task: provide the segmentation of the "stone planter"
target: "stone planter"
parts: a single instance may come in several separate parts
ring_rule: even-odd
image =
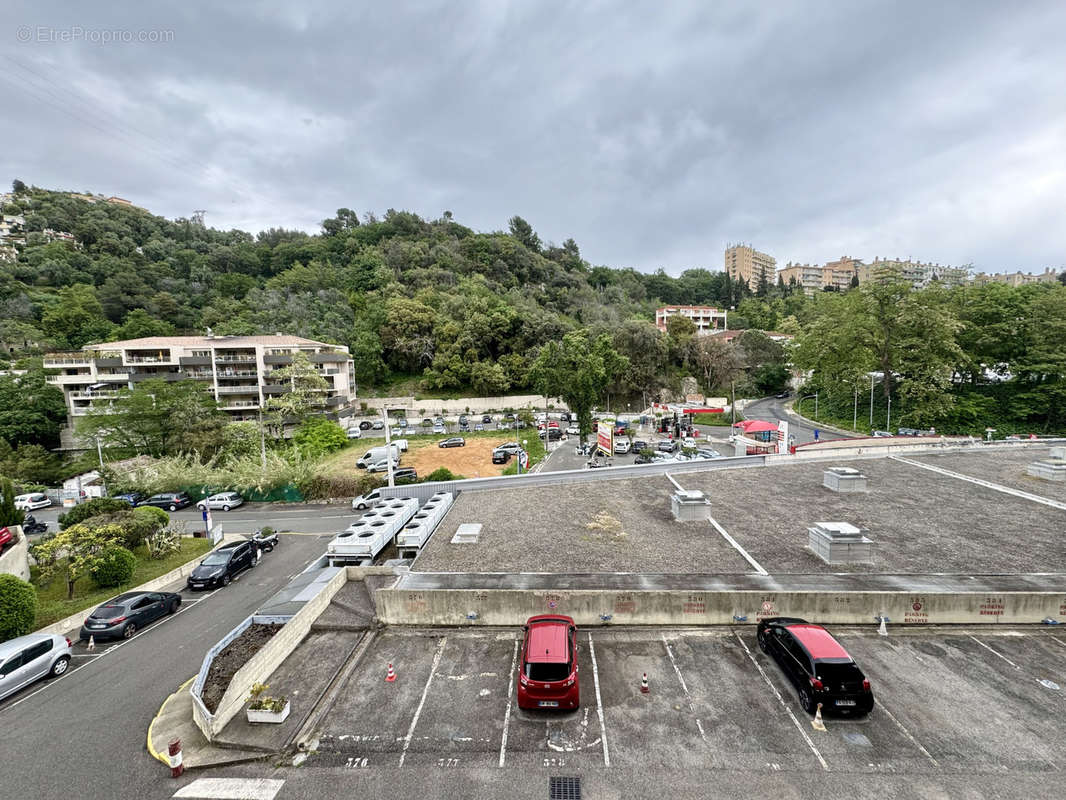
[[[290,711],[290,702],[286,701],[285,705],[281,712],[276,712],[264,709],[254,710],[250,708],[246,709],[247,719],[249,723],[271,723],[278,724],[284,722],[289,715]]]

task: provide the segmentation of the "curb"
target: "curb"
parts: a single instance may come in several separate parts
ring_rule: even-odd
[[[121,593],[125,592],[152,591],[162,587],[186,575],[214,548],[210,548],[191,560],[169,571],[138,586],[119,588]],[[95,604],[52,623],[37,630],[33,633],[46,633],[63,634],[72,629],[80,626],[85,617],[101,604]],[[223,538],[223,543],[244,537],[240,534],[226,534]]]
[[[147,749],[150,755],[164,764],[169,767],[170,764],[168,756],[160,753],[155,750],[152,745],[152,733],[153,727],[157,720],[161,717],[166,706],[169,702],[184,690],[197,677],[194,675],[187,680],[174,692],[165,699],[150,723],[147,730]]]

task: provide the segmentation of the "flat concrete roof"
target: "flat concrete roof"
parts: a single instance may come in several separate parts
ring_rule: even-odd
[[[641,479],[569,484],[558,486],[469,491],[461,493],[413,566],[413,570],[437,572],[625,572],[740,573],[750,571],[750,565],[708,523],[674,522],[669,501],[676,487],[662,475]],[[451,538],[462,523],[482,523],[478,544],[451,544]]]
[[[1061,543],[1066,511],[921,467],[925,463],[1061,502],[1066,499],[1066,486],[1025,477],[1026,464],[1049,455],[1048,447],[1028,447],[1023,450],[982,450],[934,455],[906,455],[907,461],[882,457],[827,461],[798,461],[759,468],[721,469],[675,475],[682,488],[703,490],[711,501],[712,518],[768,573],[1009,574],[1066,572],[1066,550]],[[553,486],[463,492],[412,568],[420,572],[485,572],[739,574],[756,570],[710,522],[675,523],[669,505],[675,487],[666,476],[655,478],[569,483]],[[866,530],[875,544],[873,564],[827,564],[807,549],[808,527],[819,521],[844,521]],[[840,495],[822,487],[822,471],[837,464],[858,468],[867,476],[867,492]],[[481,522],[482,537],[477,545],[451,545],[450,539],[460,523]]]

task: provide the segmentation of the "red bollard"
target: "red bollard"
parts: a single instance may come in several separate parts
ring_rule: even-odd
[[[168,754],[168,758],[172,773],[170,777],[175,778],[180,777],[184,771],[184,766],[182,762],[182,755],[180,739],[174,739],[169,743]]]

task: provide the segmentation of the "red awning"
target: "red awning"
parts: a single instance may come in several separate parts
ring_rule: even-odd
[[[745,420],[735,424],[735,427],[740,427],[745,433],[752,432],[777,431],[778,427],[776,423],[760,420]]]

